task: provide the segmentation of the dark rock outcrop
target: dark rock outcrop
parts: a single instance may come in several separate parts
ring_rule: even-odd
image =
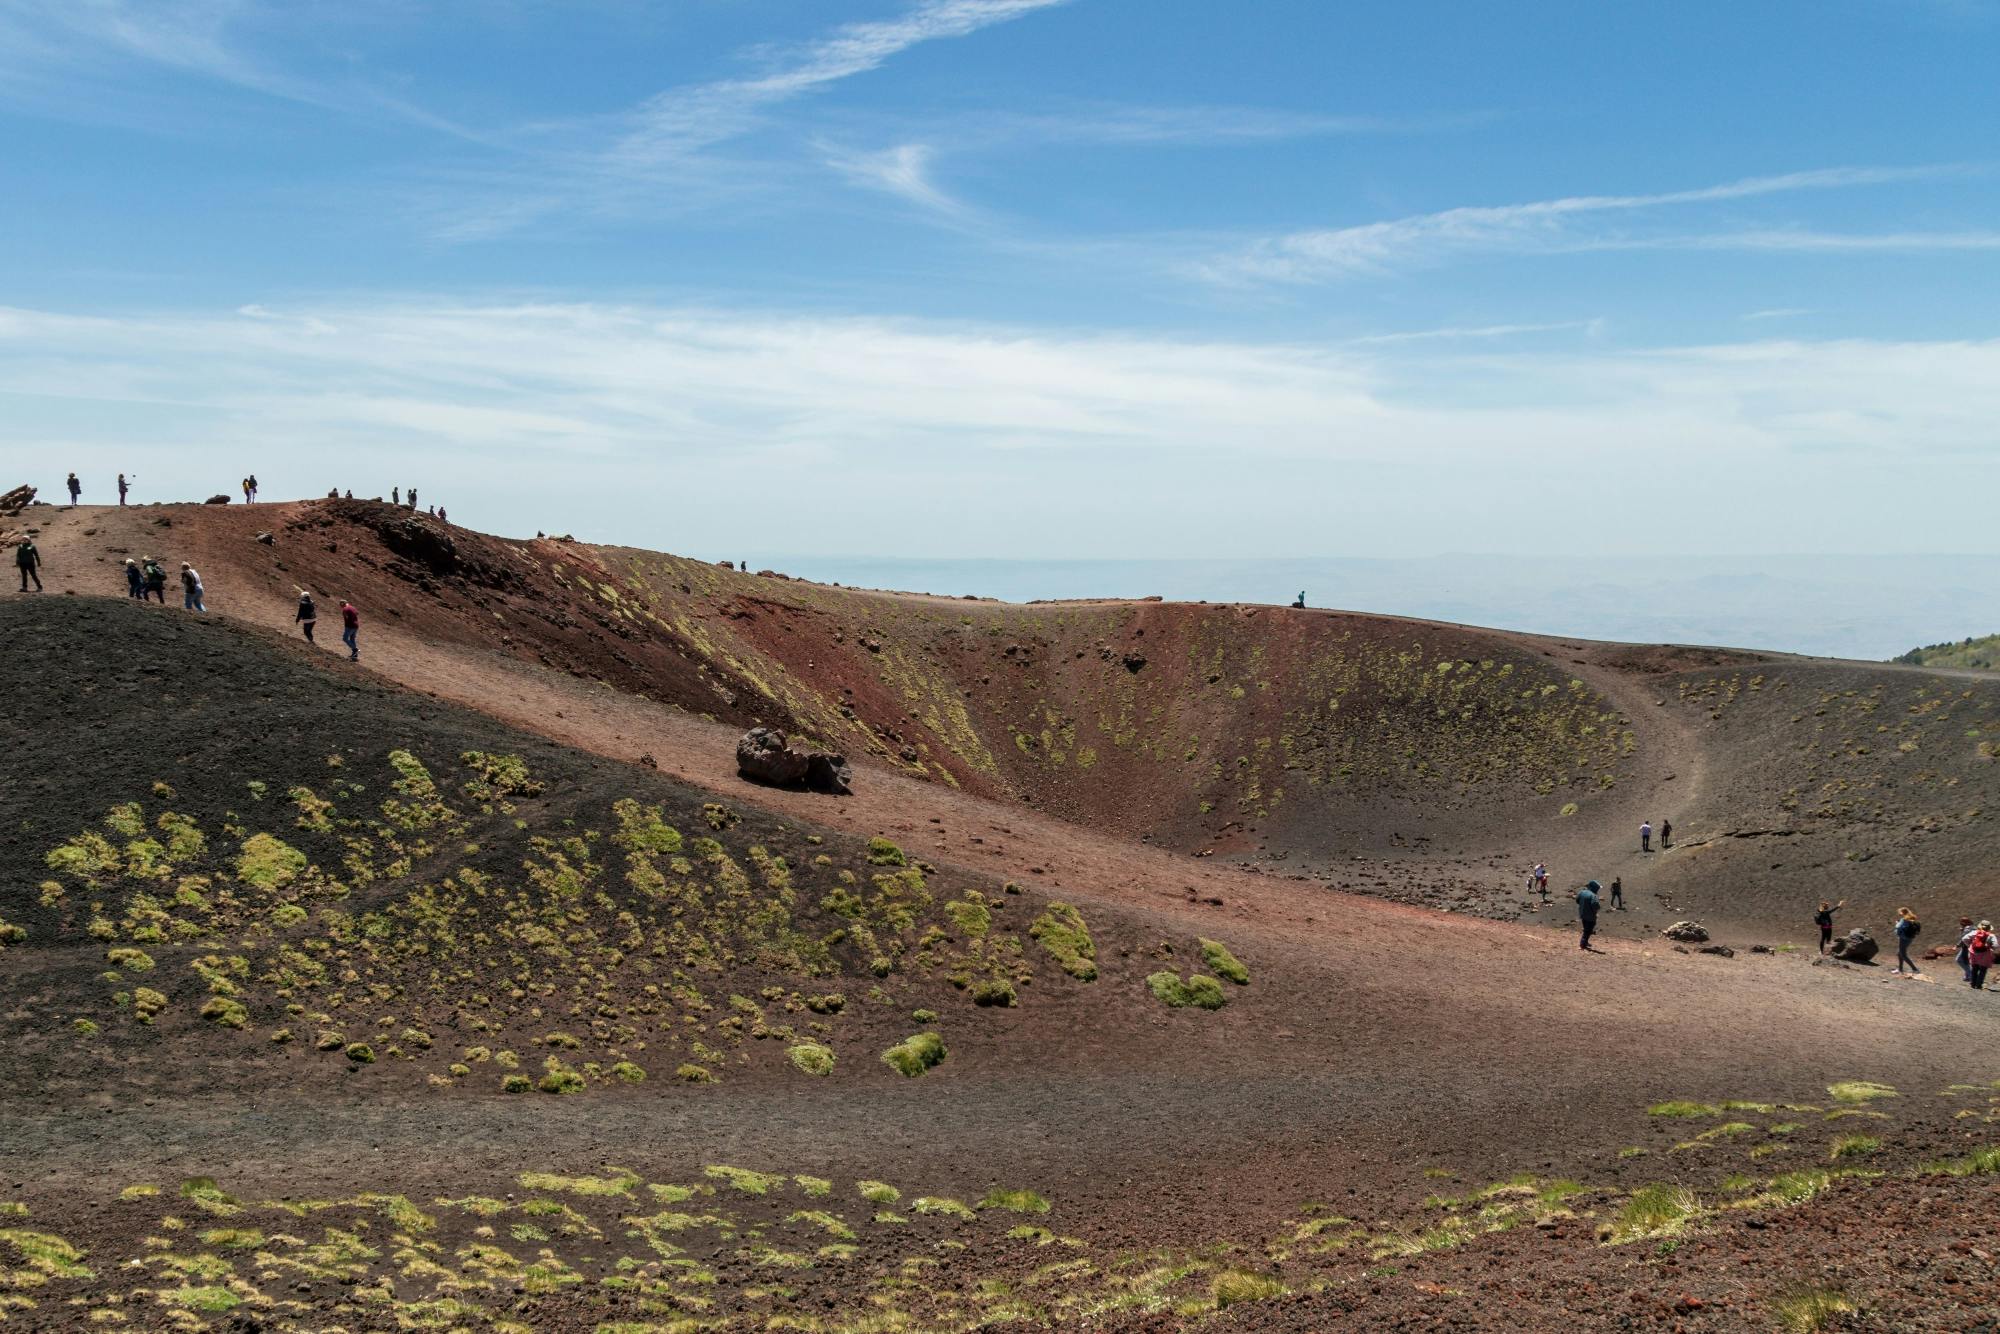
[[[789,742],[782,731],[758,727],[746,733],[737,744],[738,775],[748,780],[773,786],[800,788],[839,795],[851,794],[851,771],[844,757],[830,752],[801,749]]]
[[[1879,951],[1879,945],[1865,928],[1854,928],[1845,936],[1834,941],[1831,947],[1831,955],[1846,962],[1863,963],[1871,962]]]

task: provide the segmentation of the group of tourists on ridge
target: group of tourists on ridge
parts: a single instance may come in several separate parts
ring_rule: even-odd
[[[2000,956],[2000,937],[1990,920],[1960,916],[1958,923],[1959,935],[1953,955],[1966,983],[1974,989],[1984,989],[1988,971]],[[1921,922],[1909,907],[1898,908],[1892,928],[1897,944],[1897,967],[1891,970],[1891,976],[1920,976],[1920,971],[1910,956],[1910,947],[1921,931]],[[1813,919],[1819,930],[1819,951],[1822,956],[1829,954],[1832,943],[1834,914],[1846,906],[1844,899],[1837,902],[1821,901]]]

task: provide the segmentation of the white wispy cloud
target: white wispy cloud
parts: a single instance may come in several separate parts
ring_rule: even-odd
[[[1540,333],[1581,331],[1594,335],[1601,332],[1604,326],[1603,318],[1540,323],[1523,323],[1470,326],[1447,326],[1439,328],[1359,336],[1346,340],[1348,344],[1358,346],[1387,345],[1422,342],[1497,339]]]
[[[970,554],[1160,551],[1203,533],[1205,547],[1270,551],[1289,534],[1327,534],[1317,550],[1430,549],[1443,523],[1456,546],[1521,549],[1520,508],[1574,516],[1583,533],[1618,515],[1615,541],[1674,550],[1735,549],[1746,532],[1771,549],[1806,549],[1843,524],[1872,533],[1885,515],[1921,510],[1936,523],[1972,522],[2000,475],[1991,424],[2000,418],[2000,341],[1759,341],[1638,351],[1570,342],[1550,350],[1480,336],[1370,345],[1274,344],[1079,331],[590,304],[463,305],[381,300],[219,314],[94,317],[0,308],[0,453],[98,472],[126,467],[139,447],[192,476],[237,476],[251,457],[276,494],[420,479],[468,517],[515,531],[563,525],[684,550],[735,541],[744,515],[735,507],[691,503],[696,496],[755,495],[759,528],[868,551],[880,525],[844,523],[895,502],[897,549]],[[1638,469],[1657,503],[1639,511],[1607,509]],[[1839,451],[1837,473],[1811,461]]]
[[[154,129],[186,120],[193,112],[177,99],[159,99],[132,87],[131,69],[150,68],[215,86],[350,117],[399,121],[463,140],[493,145],[496,138],[439,114],[359,73],[331,79],[304,74],[258,52],[254,33],[317,22],[321,16],[276,10],[258,0],[0,0],[0,98],[30,105],[47,114],[88,121],[113,120]]]
[[[1967,173],[1964,165],[1944,164],[1906,167],[1841,167],[1748,178],[1699,188],[1639,194],[1579,195],[1509,205],[1464,207],[1341,228],[1305,230],[1258,240],[1197,266],[1202,275],[1219,281],[1303,283],[1382,273],[1469,253],[1689,247],[1706,242],[1715,248],[1810,249],[1818,234],[1775,231],[1734,231],[1707,238],[1682,236],[1640,237],[1579,233],[1574,223],[1594,216],[1642,213],[1801,192],[1846,189],[1930,181]],[[1910,248],[1916,238],[1904,236],[1872,248]],[[1870,248],[1865,238],[1852,237],[1846,249]]]
[[[929,172],[936,153],[930,145],[909,142],[878,151],[860,152],[826,146],[827,163],[849,180],[870,189],[881,190],[943,217],[961,220],[971,215],[970,207],[938,186]]]
[[[847,25],[801,48],[773,55],[768,71],[755,77],[717,81],[659,92],[627,114],[633,127],[610,148],[607,158],[630,167],[670,161],[745,133],[767,109],[878,68],[901,53],[924,43],[968,36],[982,29],[1069,2],[1065,0],[924,0],[905,14],[890,20]]]

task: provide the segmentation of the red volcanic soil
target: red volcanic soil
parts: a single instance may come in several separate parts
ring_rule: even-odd
[[[239,1203],[390,1192],[415,1200],[525,1195],[518,1173],[630,1170],[649,1184],[698,1183],[713,1163],[838,1180],[849,1223],[868,1217],[850,1183],[874,1179],[971,1202],[995,1187],[1039,1190],[1064,1244],[912,1211],[915,1233],[861,1229],[856,1254],[787,1273],[781,1297],[748,1234],[775,1240],[815,1206],[793,1186],[675,1243],[717,1274],[718,1320],[832,1316],[925,1256],[951,1263],[898,1298],[907,1315],[962,1326],[1006,1292],[1020,1322],[1151,1329],[1222,1317],[1251,1328],[1771,1328],[1793,1290],[1824,1287],[1861,1305],[1825,1328],[1976,1328],[1993,1283],[1992,1176],[1909,1175],[1990,1142],[1992,1001],[1955,984],[1948,960],[1917,981],[1783,953],[1681,954],[1655,934],[1677,912],[1699,912],[1737,945],[1794,938],[1798,900],[1828,887],[1872,913],[1918,884],[1986,895],[1983,730],[1993,698],[1983,680],[1720,651],[1592,645],[1333,613],[1123,603],[1020,607],[840,591],[568,542],[505,542],[362,502],[33,512],[51,593],[2,601],[10,765],[0,780],[0,918],[29,930],[0,956],[11,1079],[0,1095],[8,1200],[98,1257],[142,1322],[160,1315],[141,1260],[181,1177],[216,1176]],[[1015,1007],[977,1007],[938,979],[898,981],[828,1023],[842,1060],[824,1081],[793,1071],[779,1043],[750,1044],[719,1085],[595,1080],[581,1097],[503,1096],[492,1079],[429,1078],[471,1034],[434,1015],[438,1054],[362,1066],[294,1044],[196,1021],[197,988],[144,1031],[108,1015],[97,1047],[67,1036],[107,963],[83,913],[38,902],[45,850],[162,781],[207,829],[273,819],[241,794],[323,782],[330,747],[360,768],[405,747],[442,775],[464,751],[523,755],[546,790],[452,836],[490,877],[519,877],[525,837],[581,838],[628,796],[695,834],[721,802],[717,841],[747,864],[752,843],[786,857],[809,906],[881,836],[931,867],[937,894],[983,896],[1006,932],[1062,899],[1089,920],[1100,976],[1085,983],[1041,963]],[[603,1243],[521,1219],[592,1284],[502,1294],[532,1329],[683,1315],[596,1281],[616,1272],[619,1208],[578,1197]],[[733,738],[752,720],[789,727],[854,753],[857,795],[843,799],[748,786],[733,777]],[[1622,873],[1635,911],[1606,914],[1598,953],[1555,930],[1570,913],[1522,902],[1521,875],[1538,856],[1567,884]],[[142,550],[203,570],[211,615],[100,601]],[[1216,1012],[1160,1005],[1147,978],[1199,970],[1202,939],[1224,941],[1251,975]],[[319,593],[328,642],[341,596],[364,607],[361,664],[304,645],[288,621],[298,584]],[[1701,1213],[1685,1227],[1600,1247],[1641,1188],[1686,1184]],[[917,1027],[916,1008],[938,1013],[951,1055],[919,1080],[897,1077],[876,1054]],[[1776,1173],[1873,1170],[1793,1207],[1759,1197]],[[379,911],[427,892],[458,852],[368,890]],[[297,1302],[375,1328],[338,1281],[310,1275]],[[718,985],[751,998],[808,984],[765,961]],[[1640,816],[1672,809],[1677,846],[1661,854],[1628,847]],[[206,942],[160,946],[157,972],[191,986]],[[1213,1313],[1228,1270],[1282,1287]],[[1172,1253],[1195,1267],[1143,1283],[1127,1257]],[[455,1214],[434,1231],[442,1257],[482,1243]],[[619,972],[594,1003],[629,1011],[646,993]],[[1899,1094],[1843,1105],[1830,1083],[1878,1080]],[[111,1201],[135,1182],[166,1183],[168,1202]],[[635,890],[606,885],[605,914],[643,910]],[[549,1024],[519,1012],[504,1039],[524,1045]],[[1702,1105],[1688,1121],[1646,1113],[1679,1098]],[[255,1226],[297,1230],[273,1204]],[[870,986],[857,955],[842,989]]]

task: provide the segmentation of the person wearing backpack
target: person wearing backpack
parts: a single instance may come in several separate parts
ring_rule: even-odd
[[[165,601],[166,573],[163,567],[156,558],[145,555],[142,559],[142,568],[145,580],[146,596],[156,598],[163,606]]]
[[[20,574],[20,591],[24,593],[28,590],[29,579],[33,579],[36,591],[43,591],[43,586],[39,574],[41,560],[38,549],[32,541],[24,537],[19,543],[16,550],[16,564]]]
[[[1834,926],[1834,914],[1846,905],[1844,899],[1836,903],[1821,901],[1813,920],[1820,933],[1819,953],[1823,956],[1829,952]]]
[[[68,474],[66,481],[66,486],[70,496],[71,506],[77,505],[79,501],[81,488],[80,481],[73,471]]]
[[[1974,989],[1983,989],[1988,971],[1995,963],[1996,953],[2000,953],[2000,937],[1996,937],[1990,920],[1980,920],[1967,941],[1968,983]]]
[[[1581,928],[1580,948],[1586,950],[1591,949],[1590,942],[1595,930],[1600,903],[1599,899],[1600,883],[1592,879],[1575,897]]]
[[[301,589],[295,617],[296,623],[300,624],[306,639],[310,642],[314,642],[314,633],[316,621],[316,605],[309,591]]]
[[[1897,943],[1898,967],[1892,970],[1891,975],[1918,975],[1919,971],[1909,957],[1909,947],[1920,931],[1920,923],[1908,906],[1899,909],[1894,928]]]

